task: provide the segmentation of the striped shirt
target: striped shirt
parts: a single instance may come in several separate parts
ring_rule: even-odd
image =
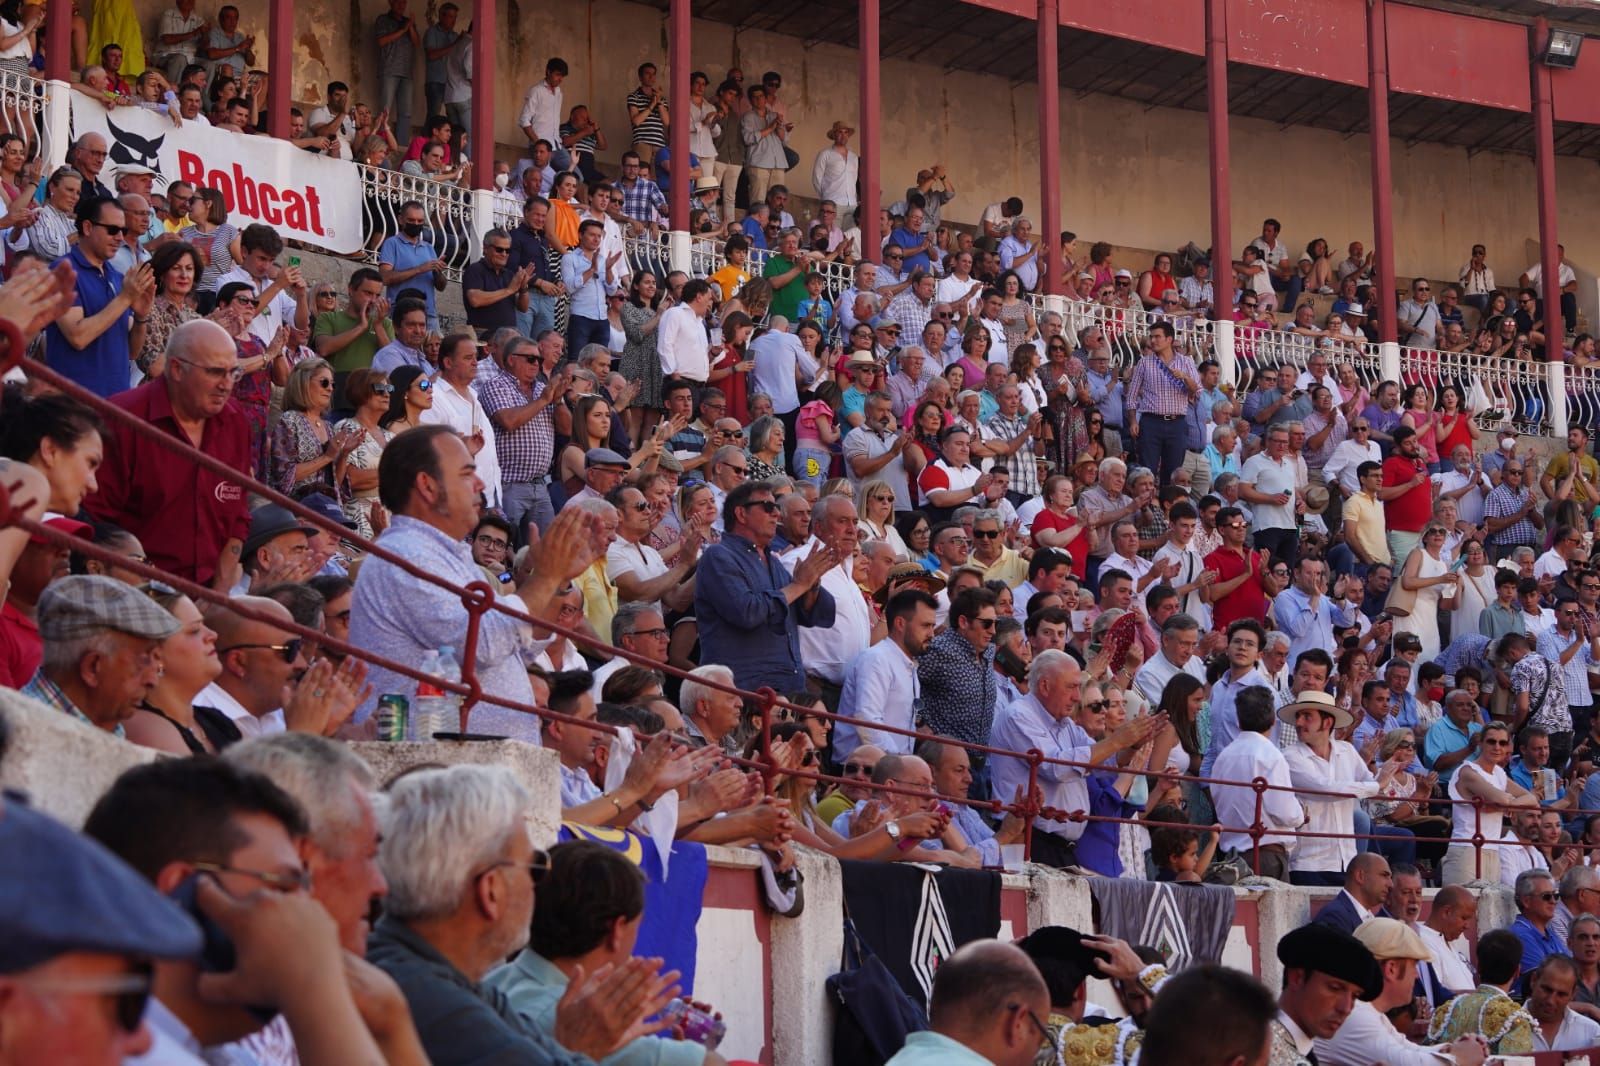
[[[1169,367],[1159,356],[1150,355],[1141,359],[1134,371],[1127,394],[1127,410],[1135,414],[1150,413],[1162,416],[1180,416],[1185,414],[1191,405],[1190,395],[1184,379],[1198,380],[1198,372],[1193,362],[1184,355],[1175,353]]]

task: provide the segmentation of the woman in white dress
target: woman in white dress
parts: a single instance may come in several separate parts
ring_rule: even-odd
[[[1486,551],[1480,541],[1466,541],[1462,549],[1463,566],[1459,569],[1460,581],[1457,590],[1457,605],[1451,614],[1451,638],[1478,632],[1479,617],[1483,609],[1496,600],[1494,584],[1497,569],[1488,564]]]
[[[1453,611],[1457,606],[1456,588],[1460,576],[1452,571],[1442,554],[1448,531],[1441,525],[1430,523],[1424,530],[1418,546],[1406,559],[1399,578],[1403,588],[1417,595],[1409,615],[1395,619],[1393,633],[1412,633],[1421,640],[1422,650],[1419,661],[1428,661],[1437,657],[1441,649],[1438,620],[1440,608]]]

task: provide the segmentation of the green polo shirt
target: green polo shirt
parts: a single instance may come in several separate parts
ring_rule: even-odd
[[[376,323],[342,349],[330,355],[328,360],[336,372],[345,373],[369,367],[376,353],[382,345],[376,334]],[[354,327],[358,320],[345,309],[322,313],[316,316],[312,331],[313,348],[317,337],[338,335]],[[393,332],[386,318],[383,324]]]

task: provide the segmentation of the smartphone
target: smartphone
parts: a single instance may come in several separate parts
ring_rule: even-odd
[[[170,898],[186,911],[200,927],[203,938],[200,966],[201,972],[222,973],[232,972],[237,966],[236,949],[227,933],[199,907],[197,899],[197,881],[200,874],[192,874],[173,889]],[[276,1018],[279,1012],[274,1006],[247,1005],[245,1009],[266,1024]]]
[[[288,259],[288,266],[293,267],[299,267],[301,264],[301,258],[297,255],[291,255]]]

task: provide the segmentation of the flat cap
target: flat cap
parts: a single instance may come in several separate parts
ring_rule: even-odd
[[[0,973],[17,973],[75,951],[160,959],[186,959],[199,955],[202,940],[198,925],[175,903],[158,893],[152,885],[106,848],[12,798],[0,804],[0,853],[8,857],[0,866]]]
[[[591,466],[617,466],[625,468],[628,466],[628,459],[610,448],[602,447],[595,447],[587,450],[585,454],[586,463]]]
[[[250,527],[242,549],[244,558],[249,558],[258,550],[274,538],[286,533],[298,531],[311,535],[320,530],[296,516],[283,506],[269,503],[258,508],[252,513]]]
[[[1383,985],[1382,971],[1370,950],[1357,938],[1327,925],[1314,923],[1299,927],[1282,938],[1277,945],[1277,958],[1287,968],[1315,970],[1356,986],[1362,990],[1360,998],[1369,1002],[1381,993]]]
[[[1365,945],[1377,961],[1393,959],[1410,959],[1425,961],[1432,959],[1432,953],[1413,929],[1405,923],[1393,918],[1372,918],[1356,929],[1355,938]]]
[[[72,640],[108,629],[151,640],[163,640],[181,627],[175,617],[137,589],[113,578],[95,575],[75,575],[60,579],[47,586],[37,605],[37,622],[40,635],[46,641]]]

